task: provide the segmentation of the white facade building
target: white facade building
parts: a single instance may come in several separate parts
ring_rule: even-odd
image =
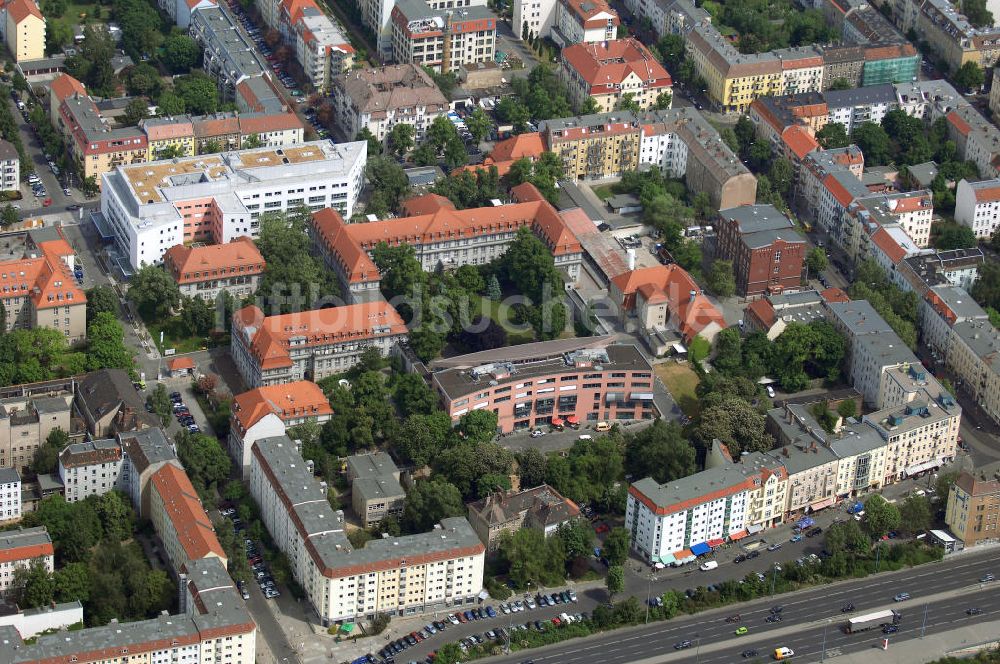
[[[40,561],[49,573],[54,572],[54,550],[52,541],[45,527],[41,526],[33,528],[13,530],[0,533],[0,596],[9,596],[15,576],[15,572],[18,568],[30,566],[36,560]]]
[[[115,439],[103,439],[69,445],[59,454],[59,476],[63,483],[66,502],[77,502],[91,495],[102,495],[112,490],[123,488],[119,483],[123,461],[122,447]]]
[[[523,39],[525,35],[539,37],[547,36],[555,23],[556,8],[557,0],[513,0],[513,12],[511,26],[516,38]]]
[[[118,248],[134,269],[149,264],[160,264],[166,251],[172,246],[202,241],[223,244],[242,236],[256,238],[259,233],[259,216],[269,212],[283,212],[301,207],[313,210],[334,206],[346,217],[351,216],[363,185],[368,150],[366,141],[336,144],[328,141],[316,141],[278,148],[269,147],[117,167],[114,171],[102,175],[101,212]]]
[[[963,178],[957,185],[956,192],[955,217],[956,221],[971,228],[978,239],[990,239],[1000,225],[1000,178],[996,178],[972,183]]]
[[[22,512],[21,483],[20,476],[16,468],[6,467],[0,469],[0,522],[9,522],[21,520]]]
[[[403,537],[370,540],[363,548],[355,549],[345,534],[342,514],[333,512],[328,502],[326,486],[313,476],[295,445],[287,436],[259,440],[253,448],[250,475],[251,493],[260,507],[262,520],[277,546],[288,558],[292,572],[325,626],[340,620],[354,620],[381,612],[397,615],[410,615],[476,602],[482,587],[485,547],[465,517],[447,518],[429,532]]]
[[[20,184],[20,165],[19,156],[16,149],[9,141],[0,140],[0,191],[15,191],[19,190]]]

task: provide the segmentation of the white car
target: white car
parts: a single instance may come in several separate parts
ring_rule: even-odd
[[[766,385],[766,391],[768,395],[771,399],[775,397],[775,392],[774,388],[770,385]]]
[[[699,569],[702,571],[708,571],[712,570],[717,569],[719,565],[717,561],[711,560],[713,561],[708,561],[702,564]]]
[[[545,432],[539,429],[535,429],[537,430],[532,431],[530,435],[533,438],[537,438],[542,436],[545,435]]]

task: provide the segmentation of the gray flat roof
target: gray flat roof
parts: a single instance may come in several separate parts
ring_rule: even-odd
[[[53,543],[44,525],[38,527],[0,532],[0,550],[4,550]]]
[[[826,304],[832,314],[847,330],[853,336],[877,333],[885,333],[892,332],[892,329],[870,304],[867,300],[855,300],[847,302],[831,302]]]
[[[707,500],[720,498],[727,491],[735,493],[749,480],[760,473],[763,468],[774,468],[779,465],[774,460],[759,452],[755,452],[742,458],[740,463],[727,463],[661,485],[650,477],[634,482],[632,486],[653,502],[657,507],[664,508],[685,504],[699,504]]]
[[[20,483],[20,476],[17,470],[11,467],[0,468],[0,484]]]
[[[354,455],[347,458],[347,462],[349,473],[353,478],[373,478],[387,476],[392,476],[399,471],[391,457],[386,452],[374,452],[376,453]]]
[[[920,360],[916,356],[903,342],[895,332],[890,333],[866,334],[858,336],[855,341],[856,347],[865,347],[868,351],[870,356],[879,360],[882,366],[890,366],[906,363],[919,364]]]
[[[378,499],[396,499],[405,497],[405,491],[399,482],[391,475],[371,478],[359,478],[354,480],[352,487],[352,491],[357,492],[366,502]]]
[[[965,319],[988,318],[988,315],[982,307],[974,301],[970,294],[965,289],[952,285],[941,285],[930,288],[959,318]]]
[[[987,320],[957,322],[953,327],[954,333],[959,336],[966,345],[994,372],[1000,374],[1000,336],[1000,332]]]
[[[891,104],[897,103],[896,91],[893,84],[883,84],[867,86],[861,88],[842,90],[826,90],[822,95],[828,106],[832,108],[851,107],[876,104],[878,103]]]

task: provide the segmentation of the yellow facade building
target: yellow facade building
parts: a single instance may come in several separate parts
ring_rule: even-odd
[[[8,47],[16,62],[20,62],[41,59],[45,57],[46,21],[34,0],[12,0],[4,9],[4,36]]]

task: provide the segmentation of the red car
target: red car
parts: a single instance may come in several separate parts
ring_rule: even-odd
[[[52,205],[52,199],[50,198],[46,198],[43,202],[43,207],[48,207]]]
[[[601,534],[599,533],[604,533],[610,530],[609,526],[605,523],[600,523],[595,526],[595,532]]]
[[[456,613],[455,616],[459,621],[459,622],[464,624],[468,622],[468,621],[467,617],[466,619],[463,613]]]
[[[410,636],[414,638],[417,642],[424,640],[424,637],[417,632],[415,631],[410,633]]]

